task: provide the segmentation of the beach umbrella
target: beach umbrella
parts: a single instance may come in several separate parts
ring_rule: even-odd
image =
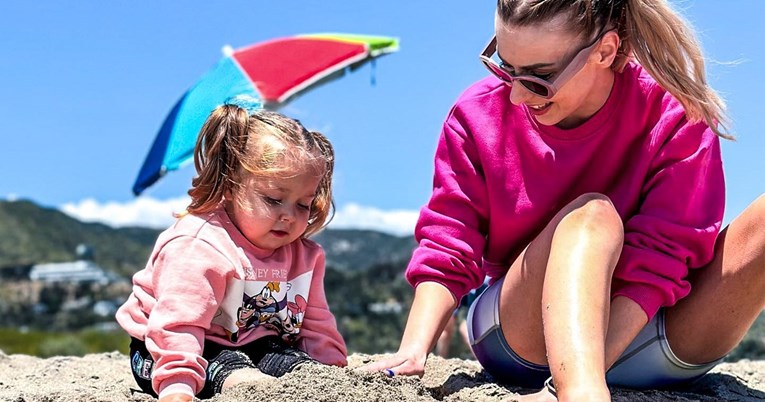
[[[386,37],[340,34],[312,34],[273,39],[237,49],[224,47],[224,57],[181,97],[166,117],[142,166],[133,187],[134,194],[138,195],[169,171],[175,170],[191,161],[197,136],[210,112],[231,96],[242,94],[247,94],[263,100],[266,109],[275,110],[301,94],[317,86],[337,78],[382,55],[398,50],[398,39]]]

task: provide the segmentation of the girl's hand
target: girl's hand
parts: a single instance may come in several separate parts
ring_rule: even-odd
[[[401,350],[394,354],[376,362],[368,364],[358,368],[359,371],[372,372],[378,371],[384,373],[390,377],[397,375],[422,377],[424,375],[425,365],[427,358],[426,354],[406,352]]]
[[[193,399],[193,397],[187,394],[179,393],[174,393],[176,394],[172,394],[166,395],[161,398],[160,398],[158,402],[191,402]]]

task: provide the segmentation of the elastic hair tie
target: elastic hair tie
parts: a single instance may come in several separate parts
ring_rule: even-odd
[[[249,95],[236,95],[225,100],[224,104],[229,105],[236,106],[246,111],[249,116],[263,109],[263,103],[261,100]]]

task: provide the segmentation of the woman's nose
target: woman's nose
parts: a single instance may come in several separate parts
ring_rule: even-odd
[[[532,96],[531,92],[520,83],[516,81],[511,85],[510,94],[510,101],[515,105],[519,105],[524,103]]]

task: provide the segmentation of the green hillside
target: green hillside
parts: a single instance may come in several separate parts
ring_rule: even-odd
[[[89,245],[94,251],[94,261],[106,269],[126,277],[143,267],[159,231],[145,228],[131,228],[115,229],[99,223],[83,223],[55,209],[41,207],[29,201],[15,201],[13,202],[0,202],[0,266],[53,262],[73,261],[76,257],[76,249],[79,244]]]
[[[76,257],[76,249],[79,244],[86,244],[94,250],[94,261],[107,270],[128,277],[144,266],[160,230],[136,227],[126,228],[114,228],[100,223],[84,223],[69,216],[56,209],[42,207],[30,201],[0,201],[0,267],[39,263],[73,261]],[[312,238],[324,247],[327,255],[327,265],[339,270],[364,270],[374,265],[408,260],[415,243],[412,237],[398,237],[379,232],[366,230],[334,230],[326,229]]]
[[[311,238],[322,245],[326,253],[328,266],[341,271],[352,271],[365,270],[371,266],[380,264],[395,263],[408,260],[416,244],[413,236],[403,237],[393,236],[385,233],[368,230],[334,230],[326,229]]]

